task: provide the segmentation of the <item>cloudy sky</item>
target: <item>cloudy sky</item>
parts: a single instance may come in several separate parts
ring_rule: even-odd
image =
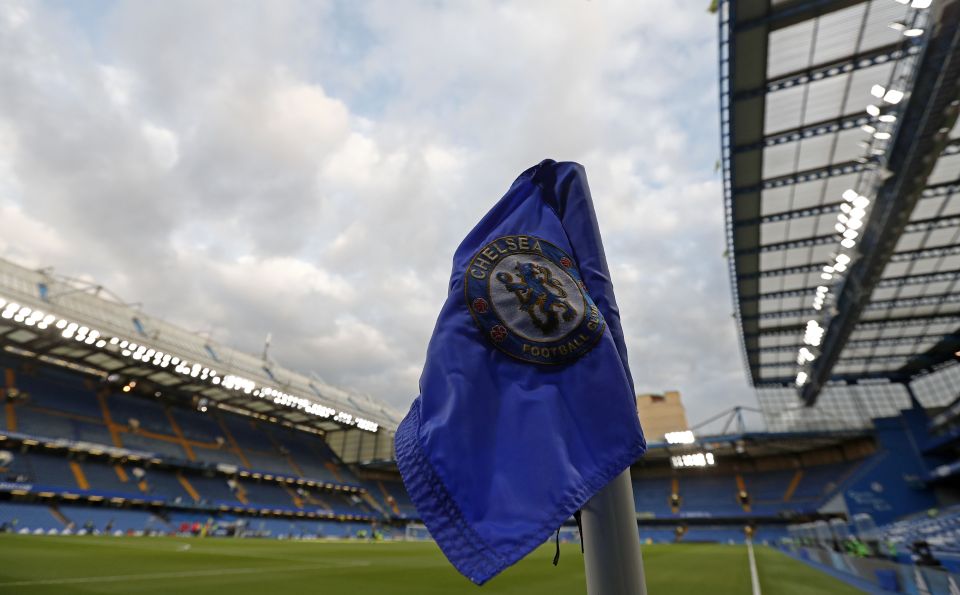
[[[279,363],[380,398],[404,412],[414,396],[429,334],[445,295],[452,253],[463,236],[525,168],[547,157],[581,162],[588,173],[613,274],[638,391],[680,389],[693,422],[737,403],[752,404],[737,345],[725,262],[718,137],[716,23],[704,1],[418,2],[200,2],[27,2],[0,0],[0,258],[98,281],[145,311],[247,351],[260,352],[266,333],[273,332],[272,354]]]

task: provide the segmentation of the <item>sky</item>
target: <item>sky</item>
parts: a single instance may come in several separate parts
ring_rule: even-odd
[[[724,242],[718,123],[716,17],[707,12],[708,2],[566,0],[534,2],[296,1],[32,2],[0,0],[0,258],[98,282],[129,302],[143,302],[143,311],[252,353],[261,353],[266,334],[272,334],[271,357],[280,364],[372,396],[403,413],[415,397],[426,346],[446,293],[453,253],[462,238],[526,168],[546,158],[581,162],[587,170],[621,312],[637,391],[681,390],[692,423],[737,404],[752,405],[733,319]]]

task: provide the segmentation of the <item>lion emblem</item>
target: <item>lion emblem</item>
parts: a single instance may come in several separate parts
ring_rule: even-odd
[[[560,280],[554,278],[550,269],[532,262],[518,262],[515,268],[520,278],[515,282],[513,274],[503,272],[497,273],[497,280],[503,284],[506,290],[514,293],[519,301],[519,309],[529,315],[533,324],[545,335],[551,335],[559,326],[561,316],[564,321],[573,320],[577,315],[573,306],[566,300],[568,296]]]

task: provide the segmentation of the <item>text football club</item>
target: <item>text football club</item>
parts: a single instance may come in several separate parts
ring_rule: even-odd
[[[532,235],[504,236],[489,243],[476,254],[465,271],[464,281],[467,306],[482,331],[490,342],[500,350],[518,359],[541,364],[561,364],[575,360],[591,350],[605,330],[605,321],[589,295],[573,260],[554,244]]]

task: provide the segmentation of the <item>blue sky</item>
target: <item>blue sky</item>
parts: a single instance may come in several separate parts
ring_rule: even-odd
[[[693,421],[738,403],[753,403],[740,360],[724,258],[717,105],[716,22],[704,3],[604,2],[126,2],[42,3],[11,0],[0,5],[0,236],[0,257],[97,280],[130,301],[144,302],[145,311],[256,353],[270,331],[276,360],[386,401],[401,411],[412,401],[430,332],[445,295],[452,253],[462,237],[525,168],[547,157],[584,163],[592,187],[621,308],[638,391],[682,390]]]

